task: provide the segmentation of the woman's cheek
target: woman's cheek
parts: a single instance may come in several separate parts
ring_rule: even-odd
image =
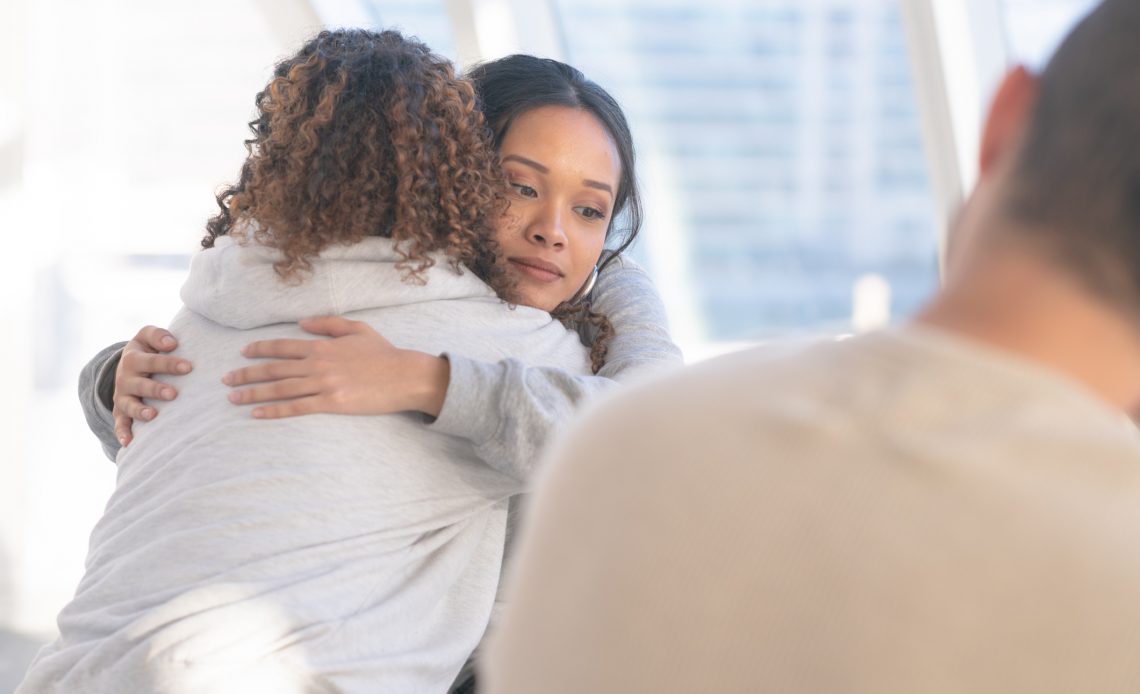
[[[508,209],[496,222],[494,226],[496,238],[500,242],[509,237],[517,231],[521,224],[521,215]]]

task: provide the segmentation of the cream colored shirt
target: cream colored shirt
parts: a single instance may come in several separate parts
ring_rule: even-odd
[[[524,530],[502,627],[492,641],[483,683],[488,694],[641,692],[950,693],[1140,692],[1140,448],[1134,428],[1073,381],[1017,358],[927,328],[909,327],[813,347],[798,355],[771,359],[759,350],[716,360],[609,400],[565,435],[548,463]]]

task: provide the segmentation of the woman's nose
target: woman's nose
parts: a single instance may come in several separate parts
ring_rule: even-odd
[[[564,228],[561,215],[556,209],[549,209],[543,211],[539,216],[532,220],[527,229],[528,238],[534,243],[544,246],[549,246],[562,249],[568,241]]]

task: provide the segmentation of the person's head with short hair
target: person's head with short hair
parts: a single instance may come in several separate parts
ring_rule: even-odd
[[[992,102],[981,141],[980,176],[949,237],[944,287],[917,319],[1007,349],[1076,378],[1111,405],[1129,413],[1140,409],[1140,39],[1140,3],[1135,0],[1105,0],[1076,26],[1058,48],[1039,77],[1018,66],[1007,73]]]
[[[291,57],[278,64],[268,85],[256,96],[257,118],[249,124],[254,136],[245,143],[249,152],[237,183],[218,194],[219,214],[209,221],[203,246],[210,247],[221,234],[248,234],[283,253],[276,270],[283,279],[301,280],[311,261],[326,247],[356,243],[370,236],[393,238],[412,279],[434,262],[430,254],[441,251],[457,269],[462,262],[500,293],[509,292],[511,281],[497,255],[494,227],[507,205],[507,184],[470,82],[455,76],[451,62],[432,53],[424,44],[393,31],[340,29],[320,32]]]
[[[1001,211],[1015,229],[1104,300],[1136,314],[1140,327],[1140,3],[1133,0],[1108,0],[1097,7],[1070,32],[1036,80],[1022,131],[1018,136]],[[991,117],[990,130],[1002,128]],[[990,163],[983,148],[983,169]],[[1024,72],[1006,79],[1025,79]]]

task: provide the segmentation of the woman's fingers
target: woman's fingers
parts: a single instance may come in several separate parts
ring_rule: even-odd
[[[115,397],[116,401],[120,398],[172,400],[176,397],[177,392],[171,385],[141,376],[128,376],[123,378],[116,388]]]
[[[287,361],[276,361],[257,364],[237,369],[224,375],[222,381],[225,385],[236,386],[273,381],[289,378],[296,378],[309,375],[312,368],[308,363],[300,360],[289,360]]]
[[[248,357],[279,360],[252,364],[227,373],[221,381],[230,386],[259,385],[230,393],[230,401],[239,404],[273,403],[254,409],[255,417],[276,418],[320,412],[371,415],[415,409],[412,402],[422,390],[415,376],[407,374],[408,355],[393,345],[366,323],[333,316],[301,320],[301,327],[311,333],[333,338],[304,340],[287,339],[252,342],[242,349],[242,354]],[[391,389],[393,382],[406,387]]]
[[[114,407],[112,413],[115,418],[124,417],[133,420],[149,421],[157,415],[156,409],[143,403],[141,399],[137,397],[116,394],[114,401]]]
[[[154,326],[144,326],[124,348],[116,369],[112,411],[115,435],[123,447],[127,446],[133,439],[133,425],[135,421],[148,421],[157,416],[157,409],[144,403],[142,399],[173,400],[177,395],[177,391],[173,386],[149,378],[154,374],[166,374],[177,375],[189,373],[192,369],[190,361],[162,353],[174,350],[179,344],[170,331]]]
[[[315,347],[320,341],[303,339],[277,339],[271,340],[256,341],[248,344],[241,349],[241,354],[246,357],[253,358],[299,359],[309,356]]]
[[[151,351],[160,352],[167,352],[171,351],[177,347],[177,340],[169,331],[152,325],[148,325],[141,329],[133,339]]]
[[[333,337],[341,337],[357,333],[370,328],[366,323],[347,319],[337,316],[324,316],[299,320],[299,326],[304,330],[312,334],[323,335]]]
[[[125,415],[117,414],[114,417],[114,429],[115,435],[121,446],[126,447],[133,438],[132,429],[133,420]]]
[[[192,371],[192,364],[186,360],[169,355],[157,354],[133,350],[123,352],[120,364],[121,373],[128,377],[155,374],[183,375]]]
[[[322,406],[322,400],[317,397],[307,397],[255,408],[250,412],[254,418],[263,419],[275,419],[329,411]]]
[[[320,392],[319,384],[313,379],[301,378],[288,378],[283,380],[279,380],[245,389],[229,392],[228,399],[235,404],[249,404],[291,399],[314,395]]]

